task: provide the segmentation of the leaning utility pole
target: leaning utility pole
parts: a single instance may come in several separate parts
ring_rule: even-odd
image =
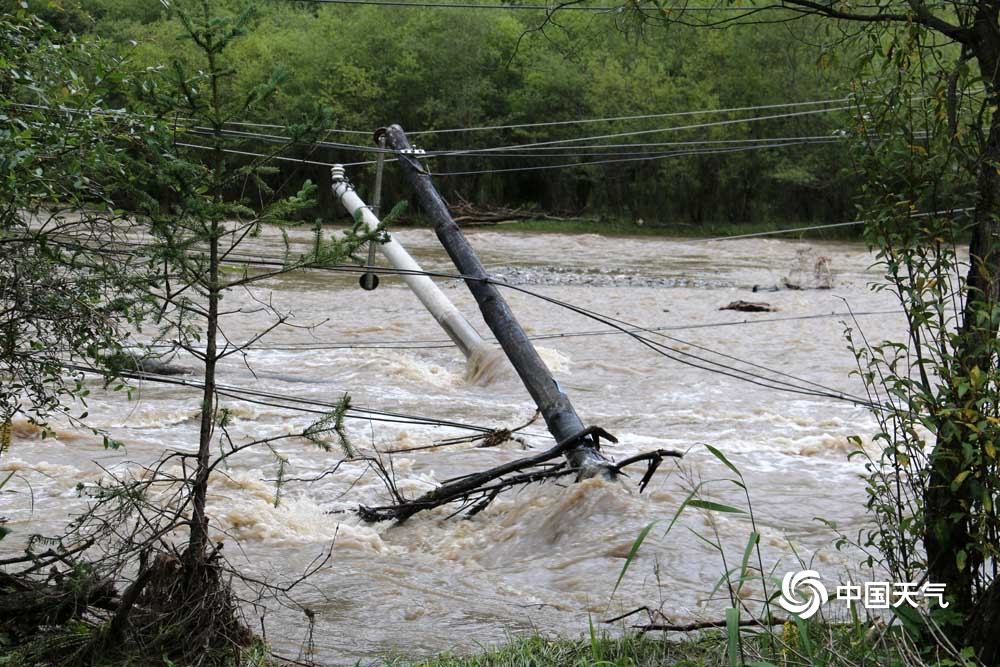
[[[477,302],[485,320],[542,414],[550,431],[570,464],[579,471],[580,478],[600,475],[611,476],[613,465],[599,453],[599,440],[601,436],[615,443],[615,438],[599,427],[585,428],[566,395],[560,388],[486,272],[478,257],[453,219],[444,202],[434,187],[428,174],[415,157],[415,153],[401,127],[394,124],[384,131],[388,146],[395,150],[407,181],[415,190],[419,204],[432,220],[437,235]],[[377,141],[381,138],[381,131],[375,135]]]
[[[390,237],[383,242],[372,241],[391,264],[412,291],[471,363],[488,352],[491,348],[458,310],[399,242]],[[333,192],[351,216],[361,216],[360,220],[366,229],[373,232],[379,228],[380,222],[369,206],[359,197],[347,179],[342,165],[334,165],[331,171]]]

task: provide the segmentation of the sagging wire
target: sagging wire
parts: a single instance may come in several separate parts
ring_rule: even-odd
[[[437,151],[426,151],[421,154],[422,158],[450,157],[455,158],[476,158],[480,157],[499,158],[528,157],[541,158],[611,156],[623,156],[663,152],[637,150],[614,152],[599,149],[621,149],[625,148],[644,149],[672,147],[777,143],[804,144],[841,142],[850,137],[846,132],[829,135],[805,135],[797,137],[714,139],[618,144],[591,144],[569,148],[562,146],[527,146],[500,151],[491,148],[473,149],[462,149],[462,153],[447,150]],[[381,154],[395,154],[394,150],[328,141],[297,142],[286,136],[227,130],[218,131],[210,128],[190,127],[184,133],[196,136],[254,140],[270,143],[328,148],[348,151]],[[578,152],[554,152],[574,149]],[[480,155],[479,151],[489,151]],[[579,152],[588,149],[592,152]]]
[[[853,99],[848,96],[839,98],[723,108],[719,109],[702,109],[648,114],[525,123],[407,131],[407,135],[462,133],[564,126],[660,119],[665,118],[744,112],[850,103]],[[91,109],[83,109],[62,106],[56,107],[34,104],[13,102],[10,106],[85,115],[104,115],[116,117],[133,117],[155,119],[155,115],[129,112],[123,110]],[[226,125],[288,130],[285,125],[239,121],[226,121]],[[371,136],[372,130],[358,130],[330,129],[324,131],[334,134],[351,134]],[[187,123],[198,123],[197,119],[180,117],[175,120]]]
[[[597,321],[631,337],[656,353],[683,364],[707,371],[717,373],[764,387],[793,393],[841,400],[864,406],[870,406],[866,400],[826,386],[707,348],[703,346],[658,332],[551,297],[521,286],[514,285],[488,276],[487,281],[494,285],[523,293]],[[672,348],[643,336],[643,332],[667,339],[678,345],[686,345],[759,370],[800,383],[796,384],[744,370],[685,351]],[[416,271],[387,268],[378,268],[378,273],[388,275],[420,275],[455,280],[478,281],[483,279],[474,276],[430,271]],[[328,267],[316,267],[322,270],[350,273],[356,273],[367,269],[350,265],[339,265]],[[262,260],[249,261],[245,264],[267,266],[272,264]]]
[[[640,162],[680,157],[740,153],[789,147],[806,144],[817,144],[822,142],[803,142],[799,143],[784,142],[776,144],[724,149],[711,149],[696,151],[676,151],[638,157],[603,160],[580,161],[555,165],[462,171],[454,172],[434,172],[435,176],[445,177],[494,173],[516,173],[622,163]],[[349,163],[333,163],[276,155],[267,155],[246,151],[179,142],[174,145],[190,148],[217,151],[232,154],[328,167],[333,167],[337,165],[355,167],[377,164],[374,160]],[[454,153],[442,153],[435,156],[456,157],[496,157],[492,155],[473,154],[474,150]],[[390,158],[385,162],[395,162],[398,158]]]
[[[255,404],[311,414],[325,415],[340,407],[337,403],[305,398],[229,385],[216,384],[216,392],[221,395]],[[493,428],[454,421],[362,407],[351,405],[345,413],[345,418],[380,422],[445,427],[482,433],[495,432]],[[122,371],[118,374],[123,378],[177,386],[200,390],[204,390],[205,384],[201,382],[148,372]],[[90,366],[71,364],[64,364],[64,368],[90,374],[104,375],[100,370]]]
[[[566,146],[583,142],[639,136],[647,136],[652,134],[700,129],[745,123],[796,117],[849,110],[854,109],[850,105],[820,109],[749,117],[642,130],[637,130],[580,137],[513,144],[489,148],[442,151],[435,152],[435,157],[449,157],[463,155],[482,155],[510,150],[552,146]],[[365,162],[346,163],[342,166],[347,167],[371,164],[370,160]],[[421,154],[422,159],[427,154]]]
[[[535,341],[627,335],[630,331],[635,333],[711,329],[776,323],[844,318],[877,317],[904,314],[900,309],[889,310],[832,312],[800,316],[752,319],[685,325],[668,325],[630,329],[624,331],[607,329],[560,332],[530,335],[527,339]],[[278,344],[253,344],[246,346],[246,350],[262,352],[281,352],[347,350],[426,350],[451,349],[455,347],[454,342],[449,339],[413,339],[402,341],[380,340],[357,342],[326,341]],[[174,344],[142,344],[145,349],[175,349]]]
[[[820,384],[760,365],[695,344],[643,327],[543,295],[535,291],[492,278],[486,278],[493,284],[527,294],[593,319],[635,339],[648,348],[675,361],[707,371],[721,374],[773,389],[848,401],[860,405],[870,405],[867,401]],[[802,384],[794,384],[707,359],[691,353],[664,345],[645,337],[642,333],[652,334],[680,345],[685,345],[780,377],[784,377]],[[447,273],[423,271],[405,271],[394,269],[378,269],[378,273],[402,275],[422,275],[459,280],[479,280],[479,278]],[[327,270],[356,273],[367,269],[348,265],[330,267],[314,267]],[[246,259],[236,263],[243,265],[272,266],[281,262]],[[918,214],[916,215],[931,215],[941,212]],[[284,398],[279,395],[272,398]]]
[[[579,161],[568,163],[505,168],[441,172],[433,172],[435,177],[450,177],[485,174],[506,173],[517,173],[563,169],[601,165],[641,162],[681,157],[730,154],[796,146],[817,142],[800,142],[796,143],[779,143],[736,148],[677,151],[633,157],[599,160]],[[473,157],[483,157],[481,154]],[[492,154],[485,157],[494,157]],[[563,157],[559,155],[552,157]]]
[[[487,279],[491,284],[523,293],[553,304],[607,325],[629,336],[660,355],[688,366],[730,377],[763,387],[793,393],[840,400],[867,407],[872,405],[866,400],[824,385],[758,364],[659,332],[654,332],[629,322],[574,305],[519,286],[492,279]],[[750,372],[655,342],[637,332],[654,334],[678,345],[689,346],[750,367],[814,387],[819,391]]]
[[[537,298],[604,324],[624,335],[628,335],[644,346],[660,355],[675,361],[704,371],[717,373],[763,387],[798,394],[837,399],[868,407],[868,402],[860,398],[815,382],[744,360],[658,331],[590,310],[540,293],[530,289],[493,278],[488,278],[489,283]],[[654,341],[641,334],[649,334],[666,339],[677,345],[689,346],[776,376],[770,377],[735,367]],[[373,272],[385,275],[420,275],[455,280],[479,280],[479,278],[450,273],[427,271],[413,271],[380,267]],[[372,269],[350,265],[338,265],[314,268],[320,270],[355,274]],[[235,265],[270,267],[283,264],[266,260],[247,260],[233,261]],[[783,377],[795,382],[786,382],[775,377]],[[269,398],[284,398],[279,394]]]
[[[867,223],[865,219],[845,222],[777,230],[739,234],[686,241],[686,243],[707,243],[756,238],[781,234],[821,230],[841,227],[862,225]],[[965,207],[954,209],[910,214],[910,218],[920,218],[933,216],[962,214],[974,211],[976,207]]]
[[[706,128],[743,123],[787,118],[852,109],[849,105],[784,113],[756,116],[684,125],[535,142],[512,144],[495,147],[461,149],[425,152],[421,157],[453,157],[484,156],[516,150],[532,151],[537,150],[563,149],[587,142],[602,141],[611,139]],[[370,146],[333,142],[296,142],[286,136],[228,130],[221,130],[221,136],[231,138],[255,139],[288,145],[300,145],[314,148],[320,146],[351,152],[374,154],[391,151]],[[254,152],[185,142],[175,142],[178,146],[206,150],[220,150],[227,153],[330,167],[330,163],[277,155],[266,155]],[[211,135],[216,137],[219,133],[215,130],[198,126],[186,126],[182,128],[195,136]],[[807,103],[790,103],[786,105],[764,105],[757,107],[742,107],[735,110],[774,109],[800,106]],[[677,112],[663,116],[703,115],[717,112],[705,111]],[[58,111],[74,113],[99,115],[98,111],[77,110],[66,108]],[[374,163],[372,161],[345,163],[345,167]],[[609,119],[585,119],[577,122],[604,122]],[[30,108],[55,109],[38,105],[24,105]],[[113,117],[129,117],[117,112],[108,112]]]
[[[655,331],[547,296],[533,290],[493,278],[487,278],[492,284],[526,294],[595,320],[633,338],[654,352],[678,362],[709,372],[714,372],[765,387],[788,392],[843,400],[861,405],[869,405],[865,400],[826,386],[710,349],[704,346],[668,335],[661,330]],[[777,376],[770,377],[716,361],[654,341],[641,334],[650,334],[668,340],[676,345],[684,345]],[[376,272],[380,274],[397,275],[421,275],[456,280],[478,280],[478,278],[449,273],[426,271],[414,271],[384,268],[379,268]],[[263,259],[234,260],[234,264],[245,266],[262,266],[269,267],[283,264]],[[314,267],[320,270],[354,273],[367,269],[351,265],[339,265],[327,267]],[[783,377],[795,382],[780,381],[775,377]]]

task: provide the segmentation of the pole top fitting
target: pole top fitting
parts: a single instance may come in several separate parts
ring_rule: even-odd
[[[386,135],[387,131],[387,127],[379,127],[374,131],[373,135],[373,139],[376,144],[380,144],[382,138]]]
[[[346,179],[344,166],[341,164],[336,164],[331,167],[331,177],[334,184],[342,182]]]

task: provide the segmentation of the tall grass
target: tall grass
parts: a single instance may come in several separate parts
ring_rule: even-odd
[[[750,492],[742,473],[719,449],[706,444],[707,451],[728,471],[725,477],[697,482],[675,511],[665,529],[664,536],[676,527],[682,515],[691,508],[722,514],[742,515],[748,519],[750,532],[737,561],[728,553],[717,530],[706,534],[692,530],[698,538],[712,547],[719,555],[722,572],[711,593],[726,589],[730,604],[724,611],[724,634],[716,640],[724,647],[725,662],[708,664],[723,664],[729,667],[856,667],[870,665],[907,667],[921,665],[974,665],[969,652],[958,650],[945,641],[926,610],[904,604],[880,616],[851,601],[847,618],[833,618],[822,605],[815,615],[788,614],[777,603],[781,595],[781,579],[775,572],[765,570],[757,524]],[[710,486],[720,484],[736,485],[744,499],[745,507],[722,504],[706,496]],[[615,592],[634,563],[643,544],[656,525],[655,520],[640,531],[626,558],[614,587]],[[764,598],[754,601],[740,594],[750,583],[759,584]],[[808,569],[805,560],[792,548],[799,569]],[[841,534],[831,533],[831,541],[843,539]],[[935,637],[939,640],[927,645],[926,637]],[[751,608],[749,602],[758,602],[759,608]]]

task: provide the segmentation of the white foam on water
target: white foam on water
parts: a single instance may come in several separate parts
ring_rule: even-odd
[[[687,366],[657,355],[626,335],[546,339],[538,352],[557,377],[585,423],[606,426],[622,440],[606,450],[617,459],[661,446],[688,452],[679,464],[666,460],[642,496],[634,489],[645,468],[637,464],[625,482],[549,483],[506,493],[473,519],[446,519],[454,507],[417,514],[402,526],[362,524],[349,513],[359,505],[389,504],[389,496],[377,475],[357,460],[324,477],[342,456],[294,438],[274,445],[289,462],[289,476],[318,482],[286,482],[279,505],[274,506],[276,462],[265,449],[243,451],[210,484],[209,510],[221,540],[238,539],[250,573],[269,568],[293,580],[335,538],[334,558],[301,593],[314,609],[329,609],[315,629],[321,663],[335,665],[373,658],[373,652],[422,646],[428,651],[504,640],[508,629],[536,629],[577,637],[604,606],[638,531],[657,520],[612,602],[612,609],[660,603],[675,620],[717,616],[718,606],[699,606],[724,569],[717,553],[689,532],[718,530],[733,563],[740,559],[750,530],[746,518],[685,511],[669,535],[664,530],[695,483],[733,476],[703,445],[718,446],[745,476],[770,564],[791,558],[790,540],[808,559],[836,568],[832,534],[814,521],[821,515],[856,533],[864,524],[861,461],[847,462],[847,437],[857,433],[873,456],[884,446],[867,437],[879,430],[866,411],[842,402],[785,394]],[[608,257],[628,257],[637,274],[677,287],[546,286],[546,294],[643,326],[728,324],[675,332],[686,352],[702,354],[698,344],[841,390],[858,392],[849,375],[855,368],[837,319],[781,321],[773,315],[741,316],[716,311],[718,304],[750,296],[749,287],[788,274],[801,243],[751,240],[712,244],[590,236],[535,236],[476,232],[475,237],[502,265],[541,266],[587,274],[622,273],[608,266]],[[221,368],[219,381],[329,402],[350,391],[358,405],[490,427],[520,425],[535,409],[516,376],[502,374],[488,387],[469,383],[461,354],[455,348],[307,350],[316,341],[370,344],[385,341],[404,344],[445,338],[404,288],[379,289],[377,307],[332,309],[331,302],[356,297],[354,280],[337,282],[312,273],[306,280],[275,281],[274,305],[323,324],[315,329],[281,329],[263,343],[302,345],[300,350],[262,350],[249,358],[262,372],[257,380],[235,358]],[[23,433],[0,463],[0,471],[16,468],[42,490],[33,517],[15,527],[64,525],[66,512],[82,505],[72,487],[100,476],[93,458],[108,465],[128,459],[149,465],[170,448],[191,448],[195,442],[198,392],[144,385],[135,403],[96,388],[88,401],[93,416],[128,445],[127,454],[103,451],[90,433],[70,448],[75,431],[61,427],[54,441]],[[786,318],[844,310],[842,295],[856,312],[886,310],[889,297],[868,291],[872,258],[860,245],[812,245],[830,258],[837,292],[776,292],[767,296]],[[487,450],[468,444],[391,456],[382,455],[402,491],[413,498],[440,482],[525,455],[515,443]],[[351,420],[346,425],[362,453],[423,446],[469,432],[441,427]],[[313,418],[227,399],[234,411],[230,432],[235,443],[297,431]],[[514,314],[539,334],[603,330],[603,325],[522,294],[510,294]],[[743,491],[731,483],[713,484],[705,492],[719,502],[745,508]],[[430,231],[407,230],[435,267],[446,261]],[[870,338],[879,340],[903,328],[888,316],[860,320]],[[267,621],[275,635],[300,636],[301,613]],[[541,421],[520,433],[536,451],[553,445]],[[470,318],[477,311],[463,285],[444,286]],[[249,319],[226,330],[235,340],[252,337],[254,323]],[[4,493],[0,500],[6,509],[26,496]]]
[[[157,429],[168,428],[184,424],[193,424],[199,419],[200,411],[197,407],[168,407],[156,404],[152,401],[146,401],[131,413],[121,424],[122,428],[135,429]]]

